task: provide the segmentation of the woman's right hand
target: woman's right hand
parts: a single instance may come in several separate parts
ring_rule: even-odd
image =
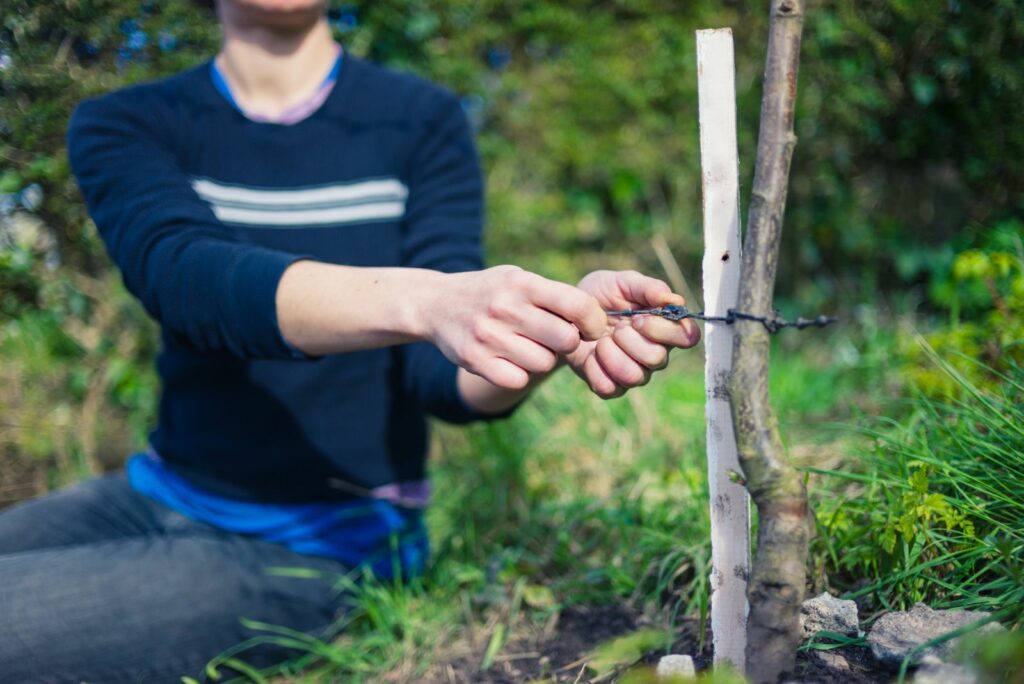
[[[422,317],[426,330],[425,336],[456,364],[506,390],[521,390],[529,384],[532,376],[543,375],[555,369],[561,356],[573,352],[583,340],[596,340],[606,332],[607,317],[594,297],[573,286],[544,278],[516,267],[505,265],[479,271],[441,275],[440,286],[424,291]]]

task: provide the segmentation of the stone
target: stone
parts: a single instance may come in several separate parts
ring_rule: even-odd
[[[912,679],[913,684],[979,684],[979,679],[975,672],[966,666],[955,664],[944,663],[932,655],[924,660]]]
[[[874,657],[881,662],[893,667],[898,667],[911,650],[926,642],[990,616],[989,612],[958,610],[935,610],[919,602],[909,611],[891,612],[880,617],[871,628],[867,641]],[[914,661],[923,663],[935,659],[943,662],[955,649],[960,639],[952,639],[929,647],[915,654]],[[980,628],[980,632],[1001,631],[1005,629],[997,623],[989,623]]]
[[[804,601],[801,606],[801,626],[804,639],[808,639],[820,631],[828,631],[846,635],[855,636],[859,633],[859,623],[856,603],[851,600],[841,600],[825,592],[818,596]]]
[[[688,655],[672,654],[660,657],[656,670],[657,678],[679,677],[684,678],[696,678],[696,673],[694,663],[692,657]]]
[[[812,651],[814,657],[818,660],[825,666],[833,670],[844,671],[849,671],[850,667],[849,663],[843,655],[830,651]]]

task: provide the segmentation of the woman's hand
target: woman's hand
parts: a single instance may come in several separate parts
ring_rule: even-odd
[[[671,321],[655,316],[641,315],[632,317],[610,318],[603,335],[592,341],[584,341],[573,351],[565,355],[566,361],[594,392],[603,398],[619,397],[633,387],[647,384],[653,372],[666,367],[670,348],[692,348],[700,339],[699,327],[691,320]],[[577,287],[593,296],[605,310],[658,307],[670,304],[685,305],[682,295],[672,293],[668,284],[633,271],[596,271],[583,278]]]
[[[425,294],[423,309],[427,337],[452,361],[504,390],[521,390],[527,387],[532,377],[546,375],[556,367],[560,357],[572,354],[584,340],[597,340],[608,331],[608,320],[596,297],[572,286],[547,279],[514,266],[499,266],[482,271],[442,275],[439,285]]]

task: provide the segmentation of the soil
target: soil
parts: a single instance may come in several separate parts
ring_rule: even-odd
[[[867,647],[846,647],[827,651],[804,651],[799,654],[797,660],[797,681],[818,684],[884,684],[893,681],[893,673],[888,671],[876,661]]]
[[[532,633],[514,635],[508,640],[492,666],[486,671],[481,670],[482,651],[456,656],[434,667],[423,681],[429,684],[520,684],[537,680],[547,682],[591,682],[585,671],[586,656],[596,645],[634,631],[642,625],[639,615],[622,606],[580,607],[565,608],[553,621]]]
[[[483,648],[462,649],[436,665],[420,681],[430,684],[524,684],[529,682],[593,684],[613,682],[614,678],[596,677],[585,667],[589,654],[599,644],[651,625],[640,615],[624,606],[578,607],[566,608],[553,622],[530,633],[512,634],[488,671],[480,670]],[[881,668],[866,647],[845,647],[828,651],[803,651],[798,655],[795,681],[818,684],[880,684],[891,681],[893,674]],[[698,672],[711,665],[710,647],[698,653],[698,620],[686,620],[680,626],[671,652],[692,655]],[[645,654],[638,665],[653,667],[664,652]]]

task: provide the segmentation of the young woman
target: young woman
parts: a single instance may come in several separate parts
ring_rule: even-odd
[[[425,471],[426,413],[454,423],[506,416],[554,369],[567,364],[602,397],[616,397],[666,365],[669,348],[696,345],[698,328],[651,317],[609,322],[605,309],[682,303],[662,282],[631,272],[595,272],[573,287],[507,265],[483,270],[480,243],[483,188],[472,137],[456,98],[438,87],[349,56],[331,39],[322,0],[219,0],[225,42],[214,60],[172,78],[126,89],[82,104],[69,124],[69,158],[96,224],[129,289],[161,325],[163,346],[158,365],[164,391],[150,452],[133,456],[123,474],[100,478],[0,513],[0,677],[7,681],[178,681],[181,675],[197,676],[208,659],[253,635],[240,617],[316,632],[330,623],[338,606],[330,578],[362,564],[383,575],[420,572],[427,552],[421,513],[429,494]],[[306,568],[324,576],[316,580],[267,570],[274,567]]]

